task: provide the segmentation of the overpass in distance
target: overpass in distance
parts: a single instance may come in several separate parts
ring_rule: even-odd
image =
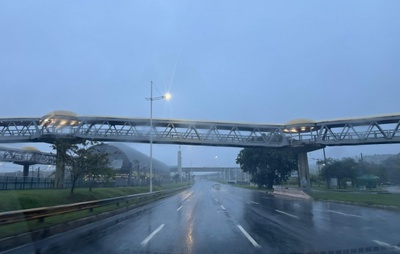
[[[11,162],[18,164],[31,164],[31,165],[35,164],[56,165],[56,158],[54,154],[42,152],[36,149],[27,147],[22,149],[18,149],[6,147],[0,147],[0,161]]]
[[[22,149],[18,149],[6,147],[0,147],[0,161],[9,162],[23,166],[23,175],[28,177],[29,170],[29,166],[37,164],[54,165],[56,164],[56,157],[54,154],[42,152],[32,147],[25,147]]]
[[[10,118],[0,118],[0,143],[28,143],[37,142],[54,143],[58,140],[64,140],[77,143],[86,140],[112,142],[150,143],[150,134],[154,143],[167,144],[236,147],[248,147],[289,148],[293,149],[299,153],[299,165],[302,178],[308,179],[308,171],[307,152],[320,149],[327,146],[363,145],[372,144],[387,144],[400,143],[400,114],[382,115],[370,117],[341,119],[321,121],[313,121],[305,119],[294,120],[284,124],[270,124],[183,120],[173,119],[153,119],[152,129],[150,125],[150,119],[144,118],[125,118],[92,116],[79,116],[69,111],[55,111],[42,117]]]
[[[214,167],[182,167],[182,172],[200,176],[212,176],[216,179],[230,180],[249,181],[250,177],[249,173],[245,172],[243,172],[239,166],[233,167],[222,167],[216,166]],[[171,167],[171,173],[178,173],[178,167]]]

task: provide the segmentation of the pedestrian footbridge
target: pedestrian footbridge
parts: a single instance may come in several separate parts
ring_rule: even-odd
[[[65,139],[75,142],[87,140],[122,142],[149,142],[151,134],[153,143],[191,145],[235,147],[265,147],[276,148],[283,147],[302,148],[309,151],[330,146],[400,143],[400,114],[374,116],[370,117],[340,119],[321,121],[314,121],[306,119],[297,119],[284,124],[242,123],[237,122],[203,121],[168,119],[154,119],[150,128],[150,119],[142,118],[125,118],[98,116],[78,116],[72,112],[62,111],[56,111],[41,117],[17,118],[0,118],[0,143],[35,142],[53,143],[57,139]]]
[[[328,146],[335,146],[400,143],[400,114],[381,115],[368,117],[336,119],[332,120],[316,121],[305,119],[298,119],[282,124],[250,123],[169,119],[128,118],[100,116],[80,116],[68,111],[55,111],[41,117],[30,117],[0,118],[0,143],[9,143],[42,142],[55,144],[60,140],[76,143],[86,140],[110,142],[132,142],[189,145],[235,147],[291,148],[299,153],[300,176],[303,182],[308,183],[308,169],[307,152],[319,149]],[[57,161],[57,172],[64,166]]]

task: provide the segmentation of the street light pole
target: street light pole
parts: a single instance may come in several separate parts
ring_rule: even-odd
[[[153,96],[153,83],[151,80],[151,89],[150,98],[147,98],[145,99],[150,101],[150,161],[149,165],[150,167],[149,171],[150,175],[150,192],[152,192],[153,186],[152,182],[153,178],[153,169],[152,148],[153,138],[152,134],[153,130],[153,119],[152,114],[153,104],[153,100],[159,100],[164,99],[169,100],[171,97],[172,96],[168,93],[162,96],[154,97]]]
[[[150,194],[152,191],[152,176],[153,172],[152,163],[152,132],[153,128],[152,119],[152,113],[153,95],[153,83],[151,80],[151,88],[150,105]]]

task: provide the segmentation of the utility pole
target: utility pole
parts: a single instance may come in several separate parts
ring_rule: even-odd
[[[180,182],[182,182],[182,159],[181,150],[181,146],[179,146],[178,157],[178,173],[180,178]]]

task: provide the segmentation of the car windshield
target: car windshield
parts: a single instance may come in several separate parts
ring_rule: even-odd
[[[0,1],[0,253],[347,253],[391,253],[400,251],[400,115],[399,111],[400,77],[400,2],[395,0],[225,1],[160,1],[93,1],[39,1]]]

